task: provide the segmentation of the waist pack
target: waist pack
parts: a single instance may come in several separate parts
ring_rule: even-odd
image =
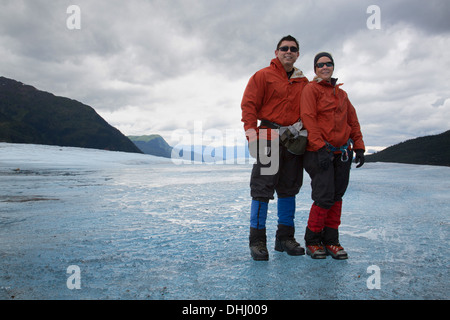
[[[307,142],[307,130],[303,129],[303,125],[301,120],[289,126],[281,126],[272,122],[266,120],[262,120],[260,124],[273,129],[277,129],[280,137],[280,143],[290,152],[296,155],[301,155],[305,153]]]

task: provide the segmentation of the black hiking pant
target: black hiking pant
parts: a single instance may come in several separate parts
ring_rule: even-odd
[[[274,198],[274,192],[276,191],[278,198],[285,198],[292,197],[299,193],[301,187],[303,182],[303,155],[296,155],[291,153],[283,146],[279,144],[278,148],[272,148],[270,140],[267,143],[271,151],[267,153],[268,158],[262,159],[258,156],[257,162],[253,166],[250,183],[251,195],[253,199],[267,202]],[[266,163],[269,158],[271,163]],[[264,173],[264,170],[269,171]],[[277,168],[274,167],[278,164]]]
[[[341,154],[335,154],[332,162],[327,170],[323,170],[319,165],[317,152],[306,151],[304,155],[304,167],[310,176],[311,180],[312,193],[311,197],[315,204],[320,207],[326,209],[330,209],[336,201],[341,201],[345,193],[348,186],[351,166],[353,155],[353,151],[348,150],[348,161],[346,162],[341,161]]]

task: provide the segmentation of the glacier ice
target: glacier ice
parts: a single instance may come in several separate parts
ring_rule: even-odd
[[[251,164],[228,164],[218,165],[190,164],[174,165],[170,160],[146,155],[63,147],[0,143],[0,299],[297,299],[449,299],[449,256],[450,168],[386,163],[368,163],[359,169],[352,169],[350,185],[344,199],[340,241],[350,256],[348,260],[338,261],[328,258],[322,261],[313,260],[306,256],[292,257],[273,250],[276,221],[276,201],[270,203],[267,225],[270,260],[266,263],[251,260],[248,247],[249,209],[250,204],[249,183]],[[303,236],[311,203],[309,179],[305,173],[303,186],[297,198],[296,238],[304,245]],[[67,283],[69,266],[79,266],[80,289],[70,289]],[[367,283],[372,265],[380,268],[380,289],[370,289]]]

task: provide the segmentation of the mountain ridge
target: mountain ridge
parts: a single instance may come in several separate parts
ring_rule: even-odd
[[[450,166],[450,130],[449,130],[439,134],[414,138],[389,147],[376,153],[366,156],[366,162],[389,162],[411,164],[429,165],[446,166]]]
[[[28,143],[79,147],[138,153],[144,153],[117,129],[109,124],[91,107],[78,101],[69,98],[57,96],[51,93],[39,90],[34,87],[15,80],[0,76],[0,141],[14,143]]]
[[[161,157],[171,158],[172,148],[164,139],[163,137],[157,134],[150,134],[152,135],[131,136],[127,136],[143,153]]]

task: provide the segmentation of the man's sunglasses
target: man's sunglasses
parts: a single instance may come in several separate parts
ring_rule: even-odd
[[[290,48],[290,51],[294,53],[297,52],[298,52],[299,49],[297,47],[293,46],[289,47],[290,46],[282,46],[284,47],[279,47],[278,51],[279,50],[285,52],[287,52]]]
[[[333,62],[320,62],[322,63],[318,63],[317,62],[316,67],[321,68],[322,68],[326,65],[328,67],[332,67],[334,66]]]

